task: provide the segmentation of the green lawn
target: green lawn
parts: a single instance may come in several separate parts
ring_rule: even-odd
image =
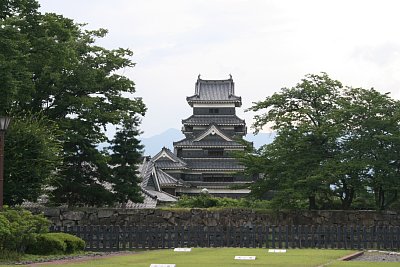
[[[62,266],[87,267],[92,266],[105,266],[116,267],[120,266],[149,267],[151,263],[166,264],[174,263],[178,267],[231,267],[250,266],[293,267],[314,267],[324,265],[331,267],[337,267],[350,266],[348,267],[381,266],[386,267],[399,266],[399,263],[379,263],[353,262],[340,262],[336,259],[354,253],[354,251],[344,250],[289,249],[286,253],[268,253],[268,249],[224,248],[193,248],[191,252],[175,252],[171,249],[146,251],[124,256],[115,256],[107,258],[100,258],[93,260],[83,262],[67,264],[62,264]],[[246,261],[234,260],[234,256],[240,256],[257,256],[256,261]],[[61,265],[45,265],[48,266],[59,266]]]
[[[353,261],[347,261],[349,262],[341,261],[336,261],[326,267],[399,267],[400,265],[400,263],[398,262],[373,262]]]

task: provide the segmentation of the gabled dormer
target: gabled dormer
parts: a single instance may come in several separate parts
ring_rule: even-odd
[[[155,166],[164,169],[174,170],[185,169],[187,168],[187,164],[181,159],[167,148],[163,147],[161,151],[152,158],[153,163],[154,162]]]
[[[213,124],[211,125],[210,125],[208,129],[203,132],[203,133],[196,137],[193,141],[196,142],[200,141],[208,137],[213,137],[214,140],[216,136],[218,138],[219,138],[225,141],[232,142],[233,140],[221,130],[220,131],[219,127]]]

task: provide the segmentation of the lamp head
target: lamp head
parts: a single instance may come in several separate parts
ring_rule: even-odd
[[[11,119],[10,117],[4,116],[0,116],[0,131],[4,131],[2,132],[6,131],[10,123]]]

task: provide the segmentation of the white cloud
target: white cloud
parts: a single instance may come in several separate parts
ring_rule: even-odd
[[[243,114],[243,109],[249,107],[253,101],[261,100],[283,87],[294,86],[306,73],[318,73],[322,71],[350,86],[374,87],[385,92],[390,91],[394,97],[400,98],[400,64],[399,55],[400,33],[400,17],[397,13],[400,8],[400,2],[393,0],[379,1],[375,0],[331,1],[305,0],[301,1],[291,0],[190,0],[149,0],[145,1],[131,0],[98,0],[94,1],[62,0],[41,0],[42,9],[62,14],[79,22],[87,22],[89,28],[109,28],[109,35],[98,43],[110,48],[127,47],[135,52],[134,61],[139,64],[132,70],[126,70],[125,74],[135,81],[138,95],[143,97],[149,109],[141,127],[148,137],[172,127],[180,129],[181,121],[192,113],[185,99],[194,93],[194,84],[199,73],[206,79],[225,79],[231,73],[236,83],[236,94],[242,96],[244,108],[238,113],[250,124],[253,113]]]

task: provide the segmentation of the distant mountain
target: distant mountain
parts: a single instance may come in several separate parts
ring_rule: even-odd
[[[164,146],[172,150],[173,152],[173,142],[181,140],[185,137],[180,130],[171,128],[155,136],[145,138],[141,138],[142,143],[145,151],[144,155],[148,155],[153,156],[159,152]],[[245,139],[253,143],[254,147],[258,148],[263,145],[271,143],[277,134],[273,133],[260,133],[256,135],[250,133],[246,135]]]
[[[161,147],[166,147],[172,150],[173,152],[173,142],[179,141],[185,137],[180,130],[172,128],[171,128],[161,133],[160,134],[145,138],[140,138],[144,147],[145,152],[144,155],[148,155],[153,156],[157,154],[163,148]]]

